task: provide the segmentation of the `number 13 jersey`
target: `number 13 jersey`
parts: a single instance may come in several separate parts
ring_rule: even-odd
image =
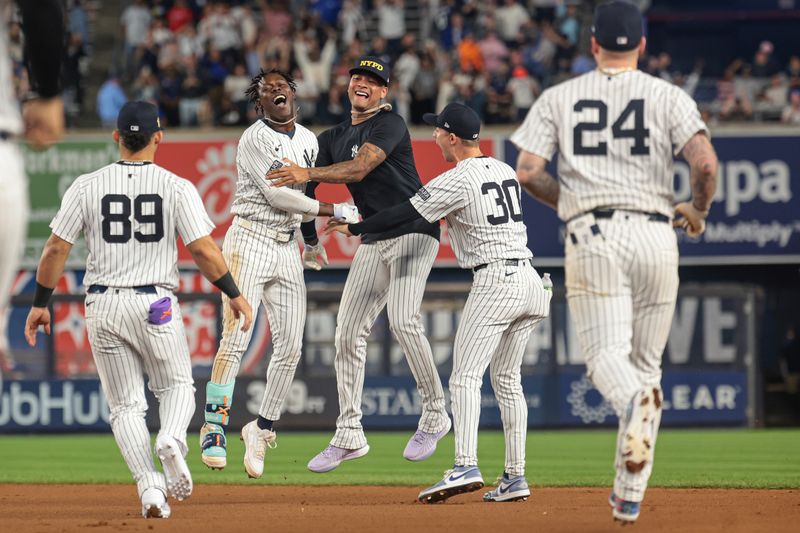
[[[84,286],[97,284],[117,287],[129,287],[145,285],[156,285],[175,290],[178,286],[177,251],[176,239],[178,235],[188,244],[211,233],[214,227],[193,184],[150,162],[121,161],[102,168],[92,173],[79,176],[66,192],[59,210],[50,225],[55,235],[74,245],[82,232],[87,240],[88,254]]]
[[[410,200],[414,208],[429,222],[435,222],[446,217],[450,242],[459,264],[463,268],[470,268],[502,259],[523,259],[533,257],[527,246],[527,231],[522,219],[519,184],[514,170],[506,164],[488,156],[464,159],[452,169],[436,177],[419,190]]]
[[[701,131],[709,134],[700,116],[696,103],[681,88],[637,70],[608,73],[595,70],[586,74],[547,89],[531,108],[524,122],[512,135],[511,141],[521,149],[550,160],[555,151],[559,151],[558,172],[560,184],[558,215],[564,221],[591,210],[606,207],[661,213],[671,217],[673,212],[673,154],[677,155],[692,136]]]

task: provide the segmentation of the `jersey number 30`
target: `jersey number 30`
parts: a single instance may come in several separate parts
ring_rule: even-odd
[[[649,129],[645,128],[644,121],[644,99],[632,99],[612,125],[612,134],[614,139],[623,138],[630,138],[634,141],[630,151],[630,155],[649,155],[650,151],[646,141],[649,136]],[[581,122],[575,125],[573,132],[573,147],[574,155],[595,155],[606,156],[608,151],[607,142],[603,141],[599,142],[594,146],[588,146],[583,143],[583,132],[603,131],[607,126],[608,116],[608,107],[602,100],[579,100],[572,109],[577,113],[587,110],[597,110],[597,120],[593,122]],[[623,126],[631,114],[633,115],[633,127],[624,130]]]
[[[495,182],[486,182],[482,184],[481,191],[483,195],[491,195],[496,204],[501,210],[501,214],[491,214],[487,215],[487,221],[493,225],[497,225],[507,223],[509,219],[515,222],[520,222],[523,218],[520,203],[520,190],[518,181],[514,179],[508,179],[499,184]]]
[[[127,195],[113,194],[108,194],[101,199],[102,227],[102,238],[109,243],[126,243],[131,239],[132,233],[131,213],[133,204],[134,219],[140,224],[152,224],[152,232],[146,233],[139,231],[133,232],[133,237],[139,242],[145,243],[160,241],[164,236],[164,228],[162,198],[156,194],[143,194],[135,197],[133,203]],[[112,225],[115,221],[118,225],[113,229],[122,231],[112,232]],[[112,213],[112,207],[115,203],[119,207]]]

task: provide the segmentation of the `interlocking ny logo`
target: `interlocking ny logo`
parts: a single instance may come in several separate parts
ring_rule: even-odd
[[[315,158],[315,154],[313,148],[309,154],[306,148],[304,151],[303,156],[306,168],[311,168],[314,164]]]
[[[351,151],[351,155],[354,160],[359,150],[359,146],[356,144],[352,147]]]

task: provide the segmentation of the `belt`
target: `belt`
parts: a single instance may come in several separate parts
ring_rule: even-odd
[[[504,261],[504,266],[515,266],[519,265],[522,266],[525,262],[529,262],[532,266],[532,259],[507,259],[499,261]],[[477,272],[487,267],[491,263],[485,263],[476,266],[472,268],[472,273]]]
[[[623,213],[627,212],[647,216],[648,221],[653,221],[658,222],[669,223],[670,219],[669,217],[663,214],[655,212],[647,212],[630,210],[620,209],[599,209],[591,211],[595,218],[604,219],[612,218],[617,211]]]
[[[265,224],[248,220],[237,216],[234,218],[233,223],[239,226],[253,231],[282,243],[286,243],[292,241],[294,238],[295,231],[291,230],[287,232],[281,232],[269,227]]]
[[[145,286],[124,287],[120,287],[116,289],[133,289],[136,293],[141,294],[157,294],[156,286],[152,285],[143,285]],[[110,287],[103,285],[92,284],[88,288],[88,294],[102,294],[107,292],[109,288],[113,289],[116,287]]]

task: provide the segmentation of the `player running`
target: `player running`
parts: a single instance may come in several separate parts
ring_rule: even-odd
[[[236,322],[243,318],[242,331],[249,330],[253,313],[246,299],[241,295],[210,232],[214,227],[193,184],[152,163],[159,144],[163,139],[156,106],[145,102],[128,102],[120,111],[113,137],[119,144],[120,161],[78,177],[65,193],[61,207],[51,223],[52,233],[46,244],[37,271],[34,301],[26,322],[25,335],[29,345],[34,346],[39,325],[49,334],[52,321],[47,306],[72,247],[81,234],[85,235],[89,251],[84,282],[87,293],[85,304],[86,323],[94,360],[109,407],[112,432],[137,485],[144,518],[168,518],[172,512],[165,498],[167,493],[181,501],[192,493],[192,478],[185,461],[187,428],[196,407],[190,359],[180,308],[173,292],[178,286],[177,251],[176,240],[179,234],[202,273],[227,295],[226,315]],[[148,374],[148,386],[158,400],[161,426],[156,442],[156,451],[165,472],[155,469],[145,417],[147,409],[142,371]]]
[[[408,200],[378,213],[360,223],[344,225],[329,222],[329,227],[347,235],[386,231],[422,220],[434,223],[445,217],[452,245],[460,266],[473,270],[474,280],[456,334],[450,388],[455,430],[455,463],[441,481],[422,491],[417,498],[424,503],[440,502],[455,495],[480,489],[485,485],[478,466],[477,445],[481,400],[480,388],[487,366],[501,412],[505,438],[505,469],[496,489],[485,494],[484,501],[511,501],[525,499],[531,494],[525,478],[525,446],[527,430],[527,404],[522,390],[520,370],[525,347],[535,325],[549,313],[551,292],[544,289],[542,281],[533,267],[520,205],[520,187],[513,169],[504,163],[482,154],[479,145],[480,119],[474,111],[462,104],[451,103],[438,115],[424,114],[424,121],[435,126],[434,137],[446,161],[456,163],[456,167],[435,178]]]
[[[271,70],[254,77],[247,94],[261,117],[244,132],[238,144],[237,161],[237,187],[231,211],[235,216],[223,243],[223,255],[231,267],[233,276],[248,301],[261,302],[266,310],[272,336],[273,351],[267,371],[267,379],[258,418],[244,426],[240,435],[245,444],[244,467],[249,477],[258,479],[263,473],[266,449],[277,445],[273,423],[279,419],[282,405],[290,388],[301,354],[306,312],[306,289],[295,234],[302,220],[311,220],[317,215],[334,216],[357,222],[357,210],[353,205],[324,203],[304,196],[305,184],[283,188],[275,187],[265,177],[270,170],[284,166],[282,159],[291,159],[306,167],[313,166],[319,150],[315,134],[296,122],[295,83],[289,75],[278,70]],[[223,314],[222,339],[212,367],[211,379],[206,388],[205,424],[201,430],[202,461],[212,469],[223,469],[227,463],[227,452],[224,428],[228,422],[235,382],[241,360],[250,342],[252,331],[239,331],[231,313]]]
[[[544,91],[511,139],[521,149],[517,171],[521,183],[532,196],[556,209],[567,230],[565,257],[567,299],[591,380],[615,410],[619,419],[615,480],[610,499],[615,519],[631,523],[637,519],[650,474],[662,407],[661,360],[672,321],[678,290],[678,253],[676,236],[670,224],[674,212],[690,237],[701,235],[716,186],[717,159],[694,101],[678,87],[636,70],[638,58],[645,50],[641,15],[636,7],[626,2],[614,1],[596,7],[591,47],[598,69]],[[692,201],[673,206],[673,154],[685,157],[691,168]],[[559,154],[559,182],[544,170],[556,150]]]

